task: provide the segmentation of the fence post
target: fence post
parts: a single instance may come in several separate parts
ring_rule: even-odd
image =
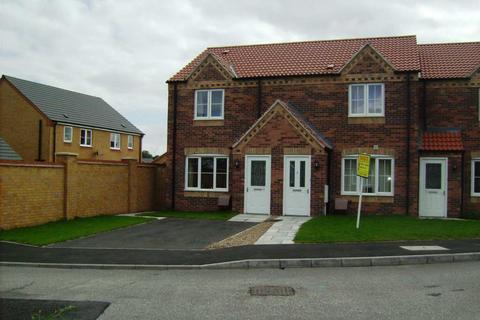
[[[66,220],[70,220],[76,217],[77,211],[77,196],[76,192],[78,184],[78,180],[77,161],[78,154],[74,153],[64,152],[59,152],[55,154],[57,162],[64,164],[64,217]]]
[[[137,159],[133,158],[125,158],[121,159],[128,164],[128,212],[130,213],[138,211],[137,206],[137,193],[138,187],[137,189],[138,182],[137,167],[138,163]]]

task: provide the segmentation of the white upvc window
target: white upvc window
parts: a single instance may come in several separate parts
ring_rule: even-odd
[[[133,150],[134,144],[134,139],[133,135],[128,135],[127,138],[127,148],[131,150],[132,148]]]
[[[478,197],[480,197],[480,158],[476,159],[472,159],[471,180],[471,196]]]
[[[120,150],[121,146],[121,135],[118,133],[111,133],[110,136],[110,149],[116,150]]]
[[[81,129],[80,134],[80,146],[85,147],[92,147],[92,130],[88,129]]]
[[[185,190],[198,191],[228,191],[228,168],[229,160],[227,156],[211,155],[197,155],[193,156],[187,156],[185,163]]]
[[[194,120],[213,120],[224,119],[224,89],[213,89],[209,90],[195,90],[195,107]]]
[[[384,156],[374,156],[371,155],[369,177],[363,182],[363,195],[393,196],[394,192],[394,160],[392,157]],[[341,191],[342,195],[359,195],[360,191],[360,177],[357,176],[357,162],[358,156],[349,156],[342,159]]]
[[[385,110],[385,103],[384,84],[380,83],[374,83],[370,84],[353,84],[349,85],[349,117],[380,117],[384,116]]]
[[[70,143],[72,142],[73,134],[73,128],[68,126],[65,126],[63,132],[63,141],[66,143]]]

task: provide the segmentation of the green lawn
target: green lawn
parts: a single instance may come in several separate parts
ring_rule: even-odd
[[[139,217],[100,216],[87,218],[78,218],[73,220],[53,222],[37,226],[21,228],[10,230],[0,231],[0,240],[4,240],[35,245],[45,245],[53,243],[77,238],[124,227],[137,224],[148,222],[150,219]]]
[[[236,215],[237,214],[227,211],[202,212],[193,212],[171,211],[159,211],[157,212],[149,212],[143,213],[137,216],[145,216],[164,217],[168,217],[186,219],[192,219],[213,220],[227,220]]]
[[[380,241],[401,240],[455,239],[480,238],[480,221],[476,220],[450,220],[428,219],[421,219],[403,216],[372,216],[362,217],[359,231],[355,228],[356,222],[356,216],[327,216],[314,218],[302,225],[295,238],[296,243],[344,242]]]

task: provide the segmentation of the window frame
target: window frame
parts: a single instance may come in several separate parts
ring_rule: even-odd
[[[224,192],[228,192],[229,188],[229,170],[230,172],[229,163],[229,156],[225,155],[213,154],[197,154],[193,155],[185,156],[185,165],[184,172],[185,170],[184,185],[184,191],[203,191]],[[201,178],[202,174],[201,167],[201,162],[202,162],[201,158],[214,158],[213,184],[213,188],[211,189],[201,188]],[[217,174],[217,159],[227,159],[226,168],[227,169],[226,176],[226,188],[217,188],[216,186],[217,180],[216,182]],[[188,163],[189,159],[194,159],[194,158],[198,159],[197,168],[198,177],[197,178],[197,187],[188,187]]]
[[[121,150],[121,135],[120,133],[112,132],[110,134],[110,149],[113,150]],[[117,144],[116,137],[118,137],[118,147],[116,146]],[[112,142],[114,143],[114,147],[112,147]]]
[[[91,129],[81,128],[80,131],[80,146],[83,147],[90,147],[90,149],[93,145],[93,132]],[[86,133],[90,132],[90,144],[82,144],[82,133],[85,132],[85,142],[87,142],[88,138],[87,140],[88,134]]]
[[[224,118],[225,93],[225,89],[202,89],[198,90],[195,90],[194,95],[194,120],[223,120]],[[216,92],[214,91],[221,92],[222,92],[222,112],[221,116],[212,116],[211,113],[211,105],[212,105],[211,101],[212,92]],[[200,92],[207,92],[207,116],[205,117],[199,117],[197,114],[197,101],[198,93]]]
[[[63,131],[63,142],[66,143],[72,143],[73,139],[73,127],[69,126],[64,126]],[[70,139],[68,140],[65,138],[66,134],[66,129],[70,129]]]
[[[474,192],[475,182],[475,163],[480,163],[480,158],[472,158],[471,163],[471,196],[474,197],[480,197],[480,192]]]
[[[375,160],[375,171],[374,175],[375,179],[375,192],[369,193],[363,192],[363,196],[394,196],[395,178],[395,161],[394,157],[390,156],[382,155],[371,155],[371,159]],[[380,160],[391,160],[391,178],[392,176],[391,185],[391,192],[379,192],[379,164]],[[341,195],[353,195],[357,196],[360,195],[360,178],[357,174],[356,188],[358,189],[355,191],[345,191],[344,179],[345,169],[345,159],[356,159],[358,167],[358,155],[349,155],[342,158],[341,165]]]
[[[353,83],[349,84],[348,93],[348,117],[385,117],[385,83]],[[379,85],[381,86],[381,90],[382,112],[380,113],[370,113],[368,110],[368,95],[369,87]],[[364,86],[364,112],[360,114],[361,113],[352,113],[352,86]]]
[[[134,148],[134,136],[132,135],[127,135],[127,146],[128,150],[133,150]],[[131,141],[131,145],[130,143]]]

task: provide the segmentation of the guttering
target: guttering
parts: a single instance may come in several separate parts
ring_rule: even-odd
[[[175,211],[175,203],[176,181],[176,142],[177,120],[177,94],[178,96],[177,88],[177,84],[175,81],[173,84],[173,117],[172,140],[172,184],[171,186],[172,200],[171,210]]]
[[[411,136],[410,138],[411,132],[411,109],[410,78],[410,73],[407,73],[406,91],[406,96],[407,102],[406,100],[407,114],[407,135],[406,142],[407,146],[406,159],[407,164],[406,187],[406,215],[409,216],[410,200],[410,168],[411,170],[410,160],[411,146],[410,148]]]

